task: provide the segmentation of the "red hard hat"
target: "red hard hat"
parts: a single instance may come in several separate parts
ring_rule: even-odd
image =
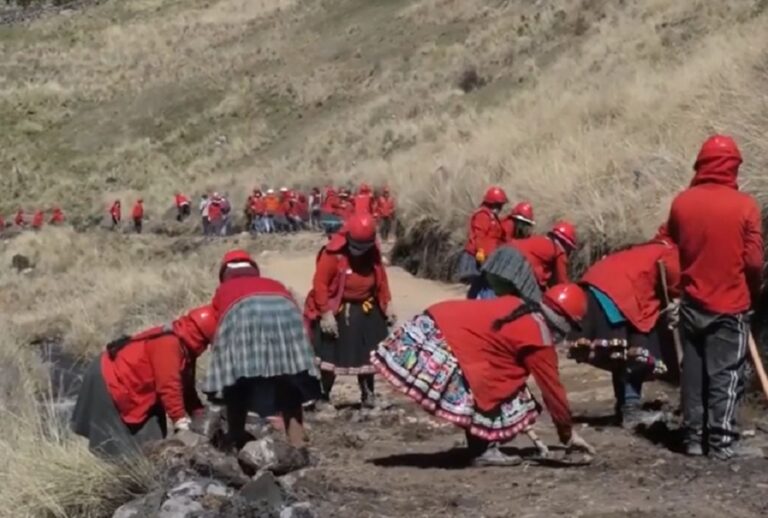
[[[520,202],[512,209],[511,214],[512,218],[523,222],[531,225],[535,224],[533,208],[530,202]]]
[[[245,262],[249,263],[258,271],[259,269],[257,263],[255,262],[247,251],[240,249],[233,249],[226,253],[222,261],[219,274],[220,280],[222,280],[225,271],[228,265],[232,263],[241,263]]]
[[[187,315],[195,324],[205,338],[210,342],[215,335],[217,328],[217,317],[213,307],[209,305],[205,305],[192,309]]]
[[[725,158],[730,158],[737,159],[741,164],[742,160],[742,155],[735,141],[731,137],[723,135],[713,135],[704,142],[698,155],[696,161],[694,168],[697,169],[700,164],[714,159]]]
[[[355,214],[348,219],[346,223],[347,236],[354,241],[365,242],[369,242],[375,240],[376,232],[376,222],[370,214]]]
[[[571,223],[562,219],[555,224],[550,232],[550,234],[561,241],[565,245],[574,250],[578,245],[575,226]]]
[[[486,192],[483,199],[483,204],[494,205],[502,205],[508,202],[508,198],[504,190],[500,187],[496,186],[491,186]]]
[[[192,309],[185,315],[174,321],[172,325],[174,334],[179,337],[194,357],[200,356],[204,351],[207,345],[211,343],[216,333],[218,324],[217,320],[217,316],[212,306],[206,305]]]
[[[558,284],[548,289],[544,294],[544,302],[551,307],[563,315],[568,317],[572,322],[579,322],[585,315],[587,311],[587,297],[583,289],[578,284],[569,283],[567,284]]]

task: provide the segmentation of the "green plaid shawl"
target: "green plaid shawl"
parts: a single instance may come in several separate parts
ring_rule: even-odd
[[[317,377],[313,351],[304,327],[302,313],[293,301],[279,295],[259,295],[245,298],[229,309],[220,321],[211,351],[210,364],[201,388],[205,393],[216,393],[232,385],[240,378],[270,377],[307,371]]]

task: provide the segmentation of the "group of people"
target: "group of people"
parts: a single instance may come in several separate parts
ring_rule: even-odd
[[[501,450],[500,445],[530,430],[543,408],[526,385],[533,376],[561,441],[569,451],[596,452],[573,428],[567,393],[559,375],[557,343],[590,350],[590,362],[612,371],[619,419],[635,424],[645,419],[641,408],[642,384],[658,373],[663,362],[658,331],[663,318],[679,326],[683,340],[682,401],[685,454],[727,459],[744,454],[734,418],[741,396],[750,310],[760,290],[763,258],[760,215],[755,199],[738,191],[736,178],[742,158],[733,139],[718,135],[706,140],[695,162],[694,181],[673,202],[668,219],[650,240],[607,255],[588,269],[579,283],[570,280],[566,263],[578,244],[575,227],[567,221],[557,222],[546,235],[537,235],[531,204],[519,203],[508,216],[501,215],[508,198],[501,188],[491,187],[471,219],[459,275],[471,286],[467,298],[436,303],[408,321],[398,323],[387,273],[377,239],[377,221],[372,210],[350,210],[317,255],[313,282],[302,309],[282,283],[262,276],[255,261],[243,250],[230,251],[221,263],[218,288],[211,302],[166,325],[111,342],[89,370],[74,413],[74,431],[89,438],[93,449],[110,455],[136,451],[143,441],[164,436],[166,413],[177,430],[194,429],[207,433],[226,408],[228,444],[239,449],[248,439],[244,426],[247,413],[281,417],[291,445],[304,448],[303,407],[330,405],[336,376],[357,375],[362,406],[376,406],[376,372],[431,414],[464,428],[474,465],[510,466],[522,460]],[[210,345],[211,359],[201,388],[208,398],[207,407],[200,403],[194,381],[195,361]]]
[[[10,227],[15,227],[21,229],[26,229],[39,230],[43,228],[46,223],[46,210],[39,209],[33,212],[30,218],[21,206],[17,211],[12,220],[7,221],[0,214],[0,230]],[[65,217],[63,211],[58,206],[54,206],[50,211],[50,216],[47,220],[47,223],[51,225],[62,225],[65,221]]]

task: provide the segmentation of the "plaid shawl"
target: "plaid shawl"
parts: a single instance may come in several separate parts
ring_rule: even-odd
[[[282,296],[274,295],[259,295],[244,298],[229,309],[220,321],[211,351],[210,365],[201,389],[207,393],[215,393],[235,384],[240,378],[267,377],[295,374],[305,371],[317,377],[313,350],[306,334],[301,312],[294,302]]]
[[[537,302],[542,301],[542,293],[531,266],[521,252],[511,246],[506,245],[498,248],[493,252],[483,266],[483,272],[497,295],[513,294]]]

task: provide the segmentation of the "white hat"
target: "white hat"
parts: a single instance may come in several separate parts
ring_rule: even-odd
[[[288,190],[288,188],[286,187],[281,187],[280,190],[280,192],[287,192]]]
[[[275,190],[271,188],[267,190],[267,194],[274,194]]]

